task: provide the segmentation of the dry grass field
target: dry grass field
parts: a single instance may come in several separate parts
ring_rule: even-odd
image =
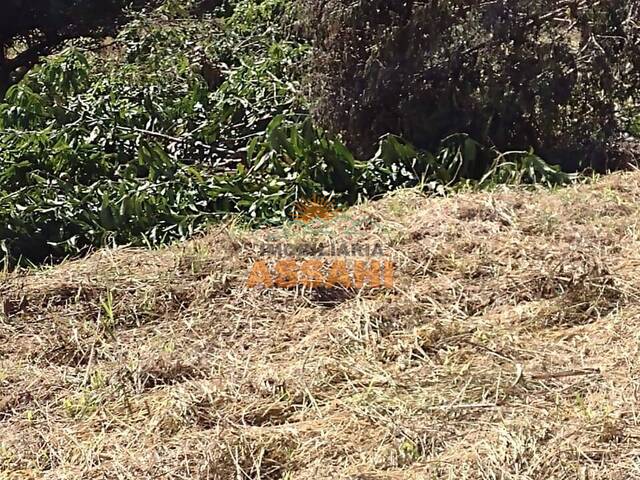
[[[512,190],[463,194],[440,200],[406,190],[355,208],[315,230],[294,225],[266,231],[250,231],[230,224],[188,243],[154,251],[122,249],[100,251],[86,258],[43,270],[0,273],[0,479],[413,479],[640,479],[640,174],[628,173],[553,192]],[[246,277],[266,240],[326,249],[333,243],[380,244],[396,265],[394,289],[373,290],[248,289]]]

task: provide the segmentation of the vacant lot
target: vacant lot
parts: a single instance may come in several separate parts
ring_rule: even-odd
[[[510,190],[429,200],[412,191],[402,191],[378,202],[357,207],[318,228],[294,226],[254,233],[229,224],[189,243],[155,251],[107,250],[43,271],[0,273],[0,478],[76,478],[293,479],[340,478],[377,479],[467,478],[472,479],[615,479],[640,477],[640,421],[638,414],[640,315],[640,174],[613,175],[596,183],[547,193]],[[247,276],[265,241],[331,251],[332,242],[381,246],[396,265],[395,286],[390,291],[247,289]]]

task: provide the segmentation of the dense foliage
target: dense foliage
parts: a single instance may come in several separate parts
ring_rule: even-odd
[[[23,76],[42,56],[51,53],[63,40],[85,36],[99,36],[114,32],[117,25],[124,17],[125,8],[133,6],[137,8],[154,2],[146,0],[5,0],[0,8],[0,98],[4,95],[8,87],[20,80]]]
[[[621,166],[626,161],[618,143],[640,101],[640,6],[636,0],[612,0],[604,2],[531,0],[418,2],[403,0],[309,0],[311,25],[319,50],[315,63],[316,87],[321,96],[315,112],[322,123],[343,134],[349,146],[365,154],[377,137],[390,132],[402,136],[421,148],[432,149],[447,134],[465,132],[482,143],[503,150],[532,148],[545,158],[573,171],[589,165],[600,171]],[[492,160],[486,157],[480,171]]]
[[[420,185],[438,193],[462,179],[462,184],[485,187],[500,183],[542,183],[550,185],[566,182],[569,177],[548,165],[527,148],[503,154],[462,132],[442,136],[427,149],[419,149],[392,133],[371,139],[372,155],[356,156],[337,137],[328,134],[311,121],[304,80],[312,49],[295,25],[292,3],[286,0],[239,0],[213,3],[214,9],[208,13],[202,2],[168,1],[152,13],[136,14],[112,42],[103,43],[101,48],[86,48],[82,42],[71,42],[65,50],[36,66],[23,81],[9,89],[0,110],[0,245],[7,259],[25,258],[33,261],[78,254],[92,247],[113,244],[153,245],[187,237],[229,214],[239,215],[255,224],[276,224],[289,217],[297,200],[319,194],[332,198],[338,204],[348,204],[401,187]]]

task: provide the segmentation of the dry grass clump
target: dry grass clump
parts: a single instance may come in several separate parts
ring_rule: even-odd
[[[0,285],[0,479],[71,478],[307,479],[324,478],[394,479],[449,478],[453,479],[632,478],[640,476],[640,425],[637,412],[639,319],[640,174],[623,174],[594,183],[549,193],[510,190],[429,200],[412,191],[399,192],[373,204],[362,205],[322,225],[251,232],[227,225],[189,243],[156,251],[104,250],[84,259],[40,271],[4,273]],[[342,244],[379,245],[396,266],[395,285],[391,290],[250,289],[245,285],[252,263],[264,257],[265,245],[292,245],[328,255]]]

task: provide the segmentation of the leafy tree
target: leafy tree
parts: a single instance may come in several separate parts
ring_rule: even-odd
[[[64,40],[86,36],[93,37],[111,33],[123,17],[124,9],[132,4],[138,6],[148,2],[136,0],[5,0],[0,8],[0,99],[9,86],[19,81],[41,56],[49,54]]]
[[[400,135],[421,148],[431,149],[447,135],[465,132],[483,144],[505,151],[533,149],[543,157],[572,170],[590,166],[600,169],[615,168],[620,160],[615,151],[622,133],[640,105],[640,34],[638,0],[609,0],[601,3],[582,0],[503,0],[499,1],[459,0],[424,2],[401,0],[306,0],[310,5],[310,30],[316,37],[317,52],[315,60],[317,103],[316,118],[334,131],[342,133],[350,146],[360,153],[371,152],[380,136],[389,132]]]

